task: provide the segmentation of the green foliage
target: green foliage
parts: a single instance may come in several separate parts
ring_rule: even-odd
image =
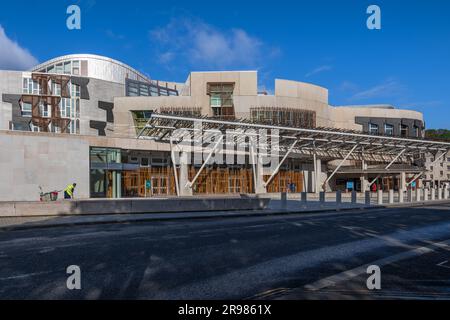
[[[450,130],[444,129],[427,129],[425,133],[425,137],[428,138],[433,139],[446,140],[450,141]]]

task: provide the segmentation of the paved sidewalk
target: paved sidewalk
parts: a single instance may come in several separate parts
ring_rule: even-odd
[[[116,214],[98,215],[66,216],[12,217],[0,218],[0,231],[15,230],[21,230],[39,228],[60,227],[78,225],[105,224],[116,223],[128,223],[150,221],[163,221],[179,219],[189,219],[187,220],[200,219],[229,218],[236,217],[277,215],[317,213],[358,210],[376,209],[389,207],[393,208],[398,207],[414,207],[428,205],[437,205],[450,202],[449,200],[438,201],[430,202],[408,203],[378,206],[379,205],[371,205],[344,203],[338,206],[333,202],[327,202],[323,204],[317,202],[309,202],[306,206],[301,204],[299,200],[288,200],[286,208],[280,200],[272,200],[270,207],[266,210],[244,211],[224,211],[202,212],[159,213],[143,214]]]

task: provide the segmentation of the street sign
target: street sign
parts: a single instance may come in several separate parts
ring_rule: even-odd
[[[346,185],[346,189],[351,190],[355,189],[354,188],[354,182],[352,181],[347,181]]]

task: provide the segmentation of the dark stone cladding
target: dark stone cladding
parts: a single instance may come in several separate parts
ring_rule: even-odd
[[[113,113],[114,103],[106,102],[102,101],[98,101],[98,108],[106,111],[106,119],[108,123],[114,123],[114,115]]]
[[[22,95],[20,94],[2,94],[2,101],[7,103],[11,103],[12,105],[12,120],[11,122],[16,130],[27,131],[31,131],[30,126],[31,117],[26,117],[22,116],[22,111],[21,107],[20,102]]]
[[[377,125],[379,129],[379,133],[384,134],[385,130],[384,125],[387,124],[393,126],[394,132],[394,136],[400,136],[400,125],[404,125],[408,126],[409,130],[409,137],[415,137],[415,128],[419,128],[419,137],[421,137],[423,132],[425,128],[423,121],[415,119],[399,118],[392,118],[370,117],[355,117],[355,123],[363,126],[363,132],[369,132],[369,123]]]
[[[81,77],[71,76],[71,80],[72,84],[79,85],[80,87],[80,98],[84,100],[90,100],[90,96],[88,88],[88,86],[90,79],[88,78]]]
[[[94,129],[98,131],[98,135],[101,136],[106,136],[106,133],[105,129],[107,124],[107,122],[102,121],[90,120],[90,128]]]

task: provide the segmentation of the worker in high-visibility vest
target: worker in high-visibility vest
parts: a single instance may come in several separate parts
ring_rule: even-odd
[[[64,191],[64,198],[67,199],[73,199],[74,191],[75,191],[76,183],[72,183],[74,184],[69,184]]]

